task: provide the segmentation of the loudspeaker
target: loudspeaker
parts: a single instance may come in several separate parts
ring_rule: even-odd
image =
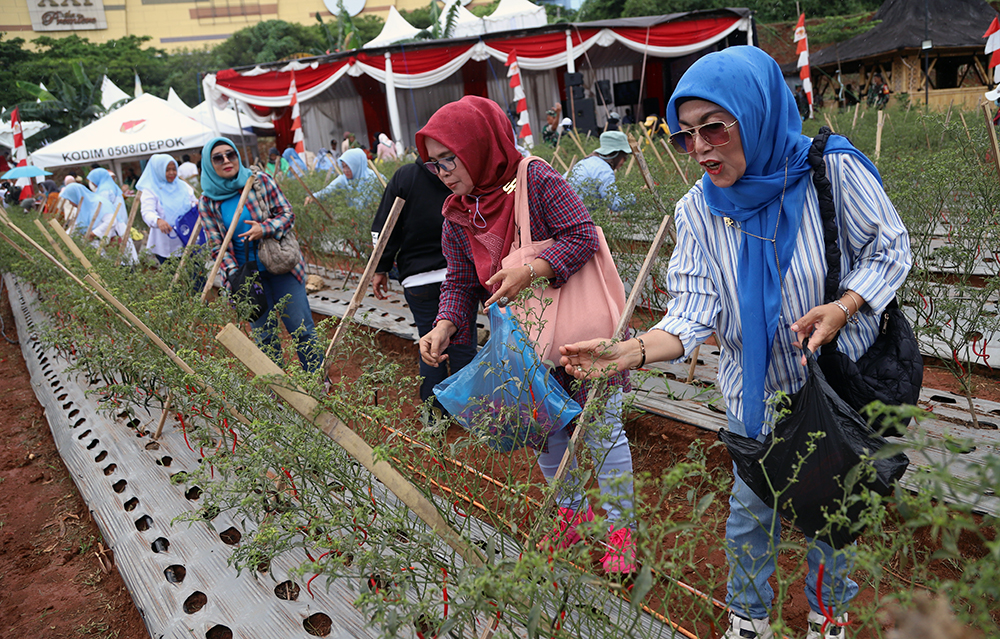
[[[611,89],[611,84],[609,80],[598,80],[594,86],[594,90],[597,101],[597,104],[602,105],[609,104],[613,104],[613,97]]]
[[[575,111],[572,117],[576,131],[584,136],[588,131],[600,134],[596,123],[595,108],[594,100],[590,98],[577,100],[574,102]]]
[[[647,117],[651,115],[655,115],[659,117],[663,117],[660,111],[660,102],[658,97],[654,97],[642,99],[642,108],[644,117]]]
[[[576,86],[566,87],[571,91],[574,101],[584,99],[584,87],[581,85],[574,85]]]
[[[614,96],[614,104],[621,106],[635,105],[639,103],[639,98],[640,82],[636,80],[613,84]]]
[[[579,86],[583,84],[583,77],[582,73],[566,73],[564,77],[565,85],[566,87],[575,86]]]

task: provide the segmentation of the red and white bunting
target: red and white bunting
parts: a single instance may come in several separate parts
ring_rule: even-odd
[[[533,147],[533,138],[530,126],[526,97],[521,81],[519,66],[517,60],[516,51],[512,50],[509,54],[507,60],[508,72],[507,76],[511,79],[509,85],[513,89],[517,112],[519,117],[517,123],[520,128],[518,135],[519,138],[523,138],[525,146],[529,148]]]
[[[803,89],[808,101],[809,109],[809,119],[813,118],[813,89],[811,81],[811,70],[809,64],[809,55],[808,42],[805,27],[805,14],[801,13],[795,29],[793,41],[797,43],[796,51],[799,57],[798,58],[797,66]]]
[[[293,71],[289,89],[292,124],[291,128],[293,136],[293,143],[295,151],[301,156],[305,152],[304,141],[304,136],[302,129],[300,110],[294,72]]]
[[[27,157],[28,157],[24,140],[22,127],[19,116],[19,109],[15,108],[11,114],[11,126],[13,135],[15,167],[27,166]],[[21,187],[32,184],[30,178],[21,178],[16,181],[15,185]]]
[[[983,37],[988,39],[985,48],[985,53],[990,57],[988,67],[994,69],[993,80],[994,83],[1000,83],[1000,20],[995,16]]]

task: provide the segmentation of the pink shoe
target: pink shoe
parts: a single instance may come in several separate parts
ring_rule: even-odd
[[[611,529],[606,545],[608,549],[601,561],[605,573],[610,575],[634,573],[637,569],[635,561],[636,556],[635,545],[632,539],[632,534],[629,528]]]
[[[576,529],[580,524],[593,521],[595,517],[591,506],[588,504],[586,512],[578,513],[568,508],[560,507],[557,512],[558,526],[551,534],[542,538],[538,545],[540,550],[552,545],[558,548],[564,549],[583,541]]]

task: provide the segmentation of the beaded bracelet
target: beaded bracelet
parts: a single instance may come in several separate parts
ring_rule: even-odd
[[[646,362],[646,351],[645,346],[643,341],[640,337],[635,338],[640,345],[641,359],[640,363],[634,368],[641,369]]]
[[[533,264],[529,262],[529,263],[524,264],[530,269],[531,277],[531,282],[535,281],[538,277],[534,267],[533,268]]]
[[[831,303],[840,308],[845,314],[845,322],[849,322],[851,319],[851,314],[849,310],[846,305],[839,300],[835,300]]]

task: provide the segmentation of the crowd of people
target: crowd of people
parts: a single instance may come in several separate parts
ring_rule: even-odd
[[[592,505],[573,479],[559,488],[554,526],[542,543],[567,548],[583,542],[583,526],[602,512],[607,525],[602,566],[607,575],[622,576],[636,572],[636,511],[630,445],[623,427],[623,396],[631,390],[630,372],[656,361],[681,361],[713,334],[720,348],[718,384],[726,404],[730,431],[763,439],[774,419],[769,401],[776,393],[794,393],[805,382],[803,348],[814,351],[838,334],[841,351],[856,360],[875,340],[879,315],[906,277],[912,261],[906,229],[884,191],[877,168],[843,138],[832,136],[823,157],[834,188],[843,275],[838,302],[824,304],[825,251],[817,191],[808,159],[811,141],[802,134],[802,99],[788,88],[774,59],[755,47],[737,46],[700,58],[680,79],[667,106],[663,125],[673,149],[694,159],[705,173],[676,204],[676,242],[664,282],[671,296],[664,317],[644,333],[628,336],[601,335],[563,346],[552,378],[581,403],[598,378],[612,389],[598,427],[583,436],[594,455],[600,496]],[[505,110],[490,99],[469,96],[441,107],[415,135],[418,158],[395,171],[387,183],[371,159],[397,159],[400,146],[382,133],[372,155],[348,132],[309,158],[272,148],[261,168],[248,168],[233,140],[217,137],[202,148],[199,162],[154,154],[136,180],[142,217],[150,229],[146,247],[161,263],[184,247],[175,230],[180,219],[197,207],[213,257],[219,254],[227,228],[238,229],[222,258],[221,280],[230,289],[239,270],[255,263],[269,311],[283,303],[280,320],[292,335],[301,365],[316,372],[322,360],[304,286],[304,260],[283,273],[272,273],[259,256],[260,242],[291,235],[296,218],[276,176],[313,170],[328,172],[329,184],[306,199],[307,204],[343,190],[349,206],[361,207],[362,194],[374,191],[382,196],[371,227],[376,242],[396,196],[407,200],[370,284],[376,298],[385,298],[391,277],[399,280],[419,333],[420,401],[430,406],[435,385],[470,363],[477,351],[476,316],[478,309],[511,302],[525,289],[565,286],[599,250],[599,235],[584,200],[618,211],[635,204],[615,189],[615,173],[631,159],[632,149],[617,125],[632,123],[632,113],[611,117],[598,149],[562,175],[538,158],[528,158],[524,185],[514,180],[525,157]],[[770,639],[771,586],[781,521],[746,485],[734,470],[726,534],[729,622],[725,639]],[[806,596],[810,605],[808,639],[839,638],[858,584],[850,579],[851,554],[808,539]],[[71,225],[89,240],[123,234],[123,193],[110,171],[97,167],[87,175],[93,190],[70,176],[61,191],[49,180],[40,187],[69,203]],[[520,189],[526,193],[532,239],[552,241],[544,251],[523,264],[503,266],[515,235],[515,200]],[[551,482],[570,441],[569,427],[551,432],[536,458],[542,474]],[[258,342],[274,355],[280,352],[278,319],[266,312],[253,322]],[[543,138],[556,140],[570,127],[557,106],[547,112]],[[243,209],[237,204],[248,180],[255,182]],[[836,623],[828,623],[821,601],[832,610]],[[202,187],[197,198],[190,180]]]

